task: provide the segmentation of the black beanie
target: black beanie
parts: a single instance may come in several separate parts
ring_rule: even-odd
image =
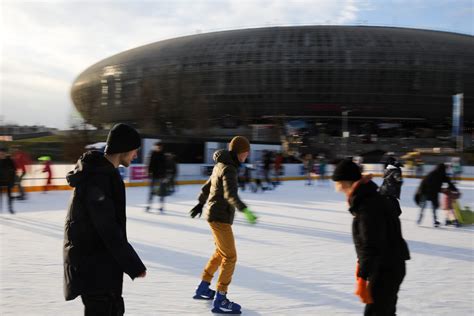
[[[361,174],[359,166],[358,166],[350,159],[344,159],[337,165],[333,173],[332,178],[333,181],[357,181],[362,178]]]
[[[126,124],[120,123],[113,126],[108,135],[107,141],[107,145],[105,149],[105,153],[110,154],[114,154],[127,152],[141,147],[141,139],[139,133],[132,127]]]

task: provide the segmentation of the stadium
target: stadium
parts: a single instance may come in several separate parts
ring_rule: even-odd
[[[464,96],[464,124],[466,129],[472,128],[474,117],[474,38],[470,35],[418,29],[362,26],[294,26],[235,30],[193,35],[166,40],[125,51],[96,63],[80,74],[73,84],[71,94],[74,104],[87,122],[99,128],[106,128],[116,122],[127,122],[136,126],[143,132],[162,137],[213,139],[223,138],[237,133],[247,135],[255,141],[278,142],[296,135],[298,140],[321,136],[340,137],[343,129],[350,131],[350,135],[374,135],[399,139],[405,137],[449,137],[452,117],[452,96],[461,92]]]

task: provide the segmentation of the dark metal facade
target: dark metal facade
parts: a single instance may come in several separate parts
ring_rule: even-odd
[[[228,31],[195,35],[167,40],[129,50],[106,59],[85,70],[73,83],[72,96],[74,104],[87,121],[97,126],[105,126],[118,121],[134,123],[145,131],[164,134],[204,136],[218,134],[225,128],[246,128],[252,124],[263,123],[262,116],[300,116],[341,115],[342,111],[350,110],[350,116],[419,117],[437,121],[450,121],[452,105],[451,95],[464,92],[465,114],[467,121],[474,121],[474,36],[416,29],[356,26],[304,26],[300,27],[277,27]]]

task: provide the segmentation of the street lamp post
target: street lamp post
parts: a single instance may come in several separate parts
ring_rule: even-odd
[[[347,156],[347,144],[349,136],[348,125],[348,115],[350,111],[348,110],[342,112],[342,128],[341,126],[342,132],[342,139],[343,155],[344,157]]]

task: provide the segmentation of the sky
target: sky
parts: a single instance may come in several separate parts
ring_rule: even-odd
[[[474,0],[184,0],[126,1],[118,0],[112,1],[96,0],[92,1],[60,0],[27,1],[19,0],[0,0],[0,124],[41,125],[63,129],[68,128],[78,117],[70,97],[71,84],[81,72],[96,62],[125,50],[162,40],[181,36],[214,31],[255,27],[299,25],[380,25],[432,29],[474,35]]]

